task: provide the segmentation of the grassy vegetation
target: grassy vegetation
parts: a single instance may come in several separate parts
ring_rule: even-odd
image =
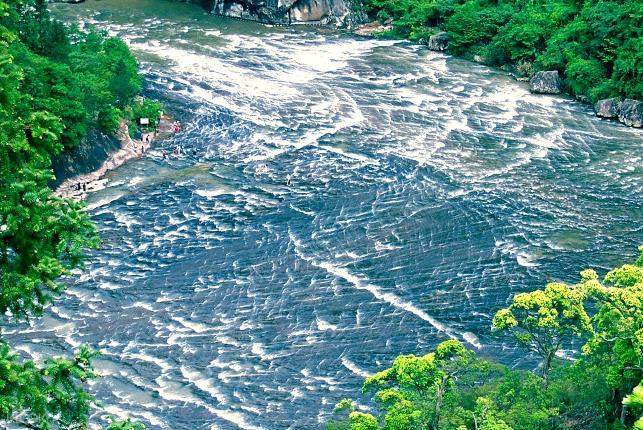
[[[568,93],[593,101],[610,97],[632,98],[643,100],[643,3],[639,0],[387,0],[364,0],[364,8],[371,18],[383,21],[392,20],[392,30],[381,35],[388,37],[402,37],[414,40],[425,39],[439,30],[447,31],[450,38],[449,51],[456,55],[472,58],[477,55],[485,59],[486,64],[497,66],[510,65],[516,72],[528,75],[539,70],[559,70]]]

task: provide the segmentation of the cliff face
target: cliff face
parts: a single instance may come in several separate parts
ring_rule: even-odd
[[[111,153],[121,148],[122,144],[116,137],[110,136],[102,132],[96,128],[90,128],[86,136],[78,147],[71,151],[65,152],[56,157],[52,161],[52,165],[56,179],[50,184],[54,187],[57,186],[65,180],[78,175],[87,173],[98,169]]]
[[[363,13],[356,11],[355,4],[356,0],[211,0],[206,6],[215,14],[277,24],[294,24],[299,23],[322,24],[331,24],[349,27],[364,22],[366,17]]]

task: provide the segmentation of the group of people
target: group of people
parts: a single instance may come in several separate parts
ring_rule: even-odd
[[[141,147],[141,154],[142,156],[145,152],[146,148],[146,143],[147,143],[149,147],[150,142],[151,144],[153,134],[152,133],[148,133],[150,134],[143,135],[141,141],[142,142]]]
[[[184,154],[184,150],[183,149],[180,145],[176,145],[173,150],[172,152],[172,156],[176,157],[180,156]],[[169,155],[167,151],[163,149],[162,154],[164,159],[168,159]],[[197,156],[198,152],[196,148],[192,149],[192,154],[193,156]]]
[[[75,190],[77,191],[81,191],[81,188],[83,192],[87,191],[87,184],[86,182],[82,182],[82,188],[81,186],[81,182],[77,182],[79,183],[75,184]]]

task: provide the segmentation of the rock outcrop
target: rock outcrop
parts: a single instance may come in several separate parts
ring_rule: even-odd
[[[428,49],[435,51],[445,51],[448,47],[448,33],[443,31],[431,36],[428,41],[427,44]]]
[[[334,24],[340,26],[351,27],[366,22],[367,18],[363,12],[357,12],[351,2],[355,0],[212,0],[209,7],[213,14],[257,21],[276,24],[294,24],[298,23],[319,24]]]
[[[534,74],[530,80],[530,91],[534,93],[547,94],[560,94],[562,91],[562,82],[557,71],[541,71]]]
[[[377,21],[373,21],[375,22],[371,22],[364,24],[360,25],[352,32],[359,36],[369,37],[373,37],[378,33],[391,30],[392,26],[389,24],[382,24]]]
[[[643,102],[631,99],[626,99],[620,103],[618,110],[618,120],[626,125],[639,128],[643,127]]]
[[[594,105],[594,109],[597,116],[604,118],[617,118],[619,110],[619,100],[615,98],[608,99],[600,100]]]

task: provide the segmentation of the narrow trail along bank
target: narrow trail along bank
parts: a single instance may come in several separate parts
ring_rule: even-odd
[[[122,121],[116,135],[122,145],[121,149],[111,154],[97,170],[88,173],[75,176],[66,180],[57,187],[55,194],[60,197],[71,198],[77,200],[83,200],[89,192],[96,191],[104,188],[108,180],[103,176],[108,172],[115,169],[130,160],[141,157],[148,152],[153,141],[159,139],[163,139],[174,133],[172,118],[164,114],[160,119],[156,132],[147,133],[143,133],[140,140],[131,138],[129,134],[129,129],[126,122]]]

